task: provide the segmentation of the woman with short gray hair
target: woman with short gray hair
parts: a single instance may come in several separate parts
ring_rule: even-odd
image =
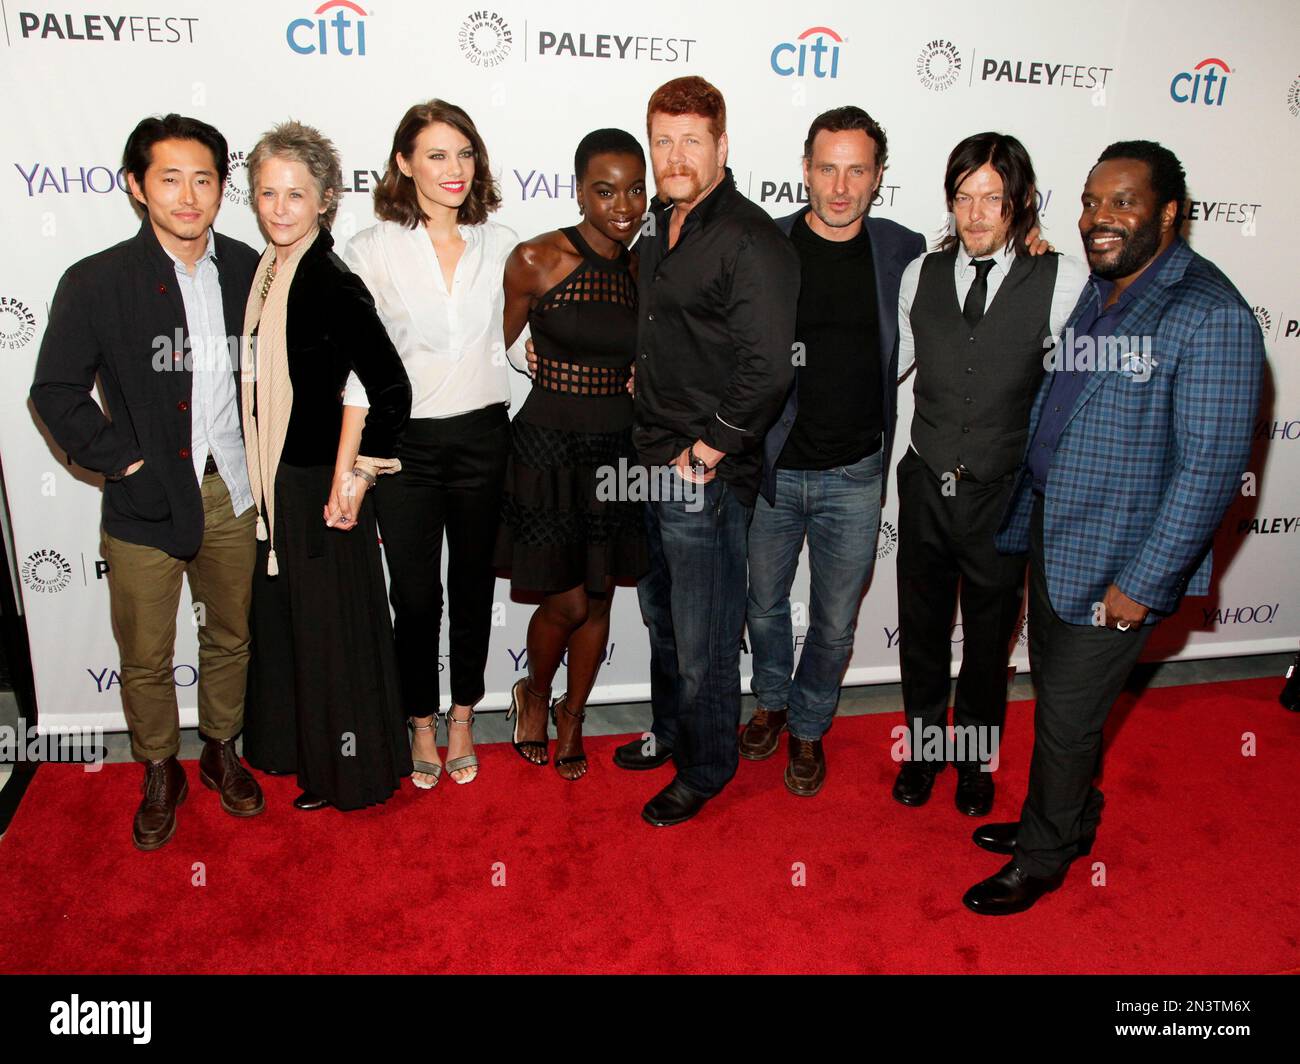
[[[310,126],[288,121],[265,133],[249,157],[250,192],[260,226],[269,241],[248,300],[244,323],[245,342],[256,344],[253,372],[244,371],[241,392],[249,475],[258,509],[258,553],[251,618],[252,646],[244,738],[249,764],[271,773],[296,773],[303,792],[293,803],[298,809],[357,808],[387,800],[413,768],[402,725],[396,660],[372,506],[365,493],[379,475],[400,469],[396,454],[412,401],[409,380],[365,285],[332,250],[331,227],[342,191],[341,166],[334,144]],[[360,380],[370,404],[364,420],[344,429],[340,396],[351,372]]]

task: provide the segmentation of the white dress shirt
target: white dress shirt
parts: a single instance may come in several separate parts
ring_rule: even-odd
[[[209,228],[206,249],[191,274],[182,260],[163,248],[173,261],[183,302],[192,363],[191,414],[191,460],[201,486],[209,452],[227,488],[235,515],[241,515],[253,505],[243,442],[235,380],[235,369],[225,325],[223,301],[216,261],[214,233]]]
[[[496,222],[457,227],[466,245],[456,266],[450,292],[429,235],[423,224],[414,229],[386,220],[356,234],[347,245],[341,257],[364,282],[374,298],[380,316],[402,360],[412,386],[411,418],[443,418],[510,401],[508,359],[517,358],[518,352],[507,352],[503,327],[505,262],[519,239],[513,230]],[[354,372],[346,384],[344,404],[368,408],[365,390]]]
[[[1083,261],[1073,256],[1060,255],[1049,315],[1049,328],[1052,336],[1059,336],[1087,283],[1090,271]],[[915,358],[915,344],[910,319],[910,311],[918,286],[923,262],[927,255],[936,252],[928,252],[913,260],[906,268],[901,279],[899,302],[899,355],[898,372],[900,380],[911,369]],[[977,272],[972,264],[974,260],[959,242],[954,265],[957,305],[961,310]],[[986,311],[1014,263],[1015,251],[1013,247],[980,258],[993,257],[994,263],[987,276]]]

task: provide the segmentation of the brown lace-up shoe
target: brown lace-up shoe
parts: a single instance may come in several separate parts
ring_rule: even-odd
[[[142,851],[156,850],[170,840],[176,830],[176,810],[188,794],[188,786],[184,771],[175,756],[156,763],[151,761],[145,763],[144,797],[134,817],[132,834],[135,846]]]
[[[232,816],[247,817],[263,812],[264,800],[259,784],[241,762],[235,751],[235,740],[206,739],[199,761],[199,777],[204,786],[219,793],[222,808]]]
[[[789,758],[784,776],[785,787],[793,794],[799,796],[815,796],[824,784],[827,770],[822,740],[803,740],[791,734],[788,739]]]
[[[788,709],[774,710],[758,707],[751,719],[742,730],[739,747],[740,756],[750,760],[762,760],[768,758],[776,751],[781,733],[785,730],[787,725]]]

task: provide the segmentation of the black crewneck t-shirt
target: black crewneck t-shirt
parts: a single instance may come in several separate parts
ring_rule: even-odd
[[[879,447],[883,428],[883,408],[879,322],[872,250],[866,224],[857,237],[845,242],[829,241],[812,231],[805,216],[795,222],[791,236],[801,262],[801,282],[797,313],[796,341],[805,344],[805,363],[798,368],[799,405],[797,419],[777,464],[780,469],[823,470],[856,463]]]

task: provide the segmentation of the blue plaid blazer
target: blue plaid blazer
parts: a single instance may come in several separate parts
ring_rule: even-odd
[[[1049,471],[1044,500],[1044,558],[1049,595],[1056,613],[1069,624],[1087,625],[1110,583],[1157,615],[1172,613],[1183,594],[1204,595],[1209,591],[1212,538],[1238,489],[1249,457],[1265,358],[1263,336],[1251,309],[1222,271],[1179,239],[1159,271],[1116,326],[1115,336],[1130,338],[1128,347],[1149,345],[1154,364],[1147,371],[1122,357],[1090,375],[1072,410]],[[1023,463],[997,538],[998,549],[1006,553],[1028,551],[1033,492],[1028,468]],[[1046,373],[1032,411],[1029,432],[1031,445],[1053,380]],[[1096,304],[1099,294],[1090,283],[1067,323],[1067,330]]]

